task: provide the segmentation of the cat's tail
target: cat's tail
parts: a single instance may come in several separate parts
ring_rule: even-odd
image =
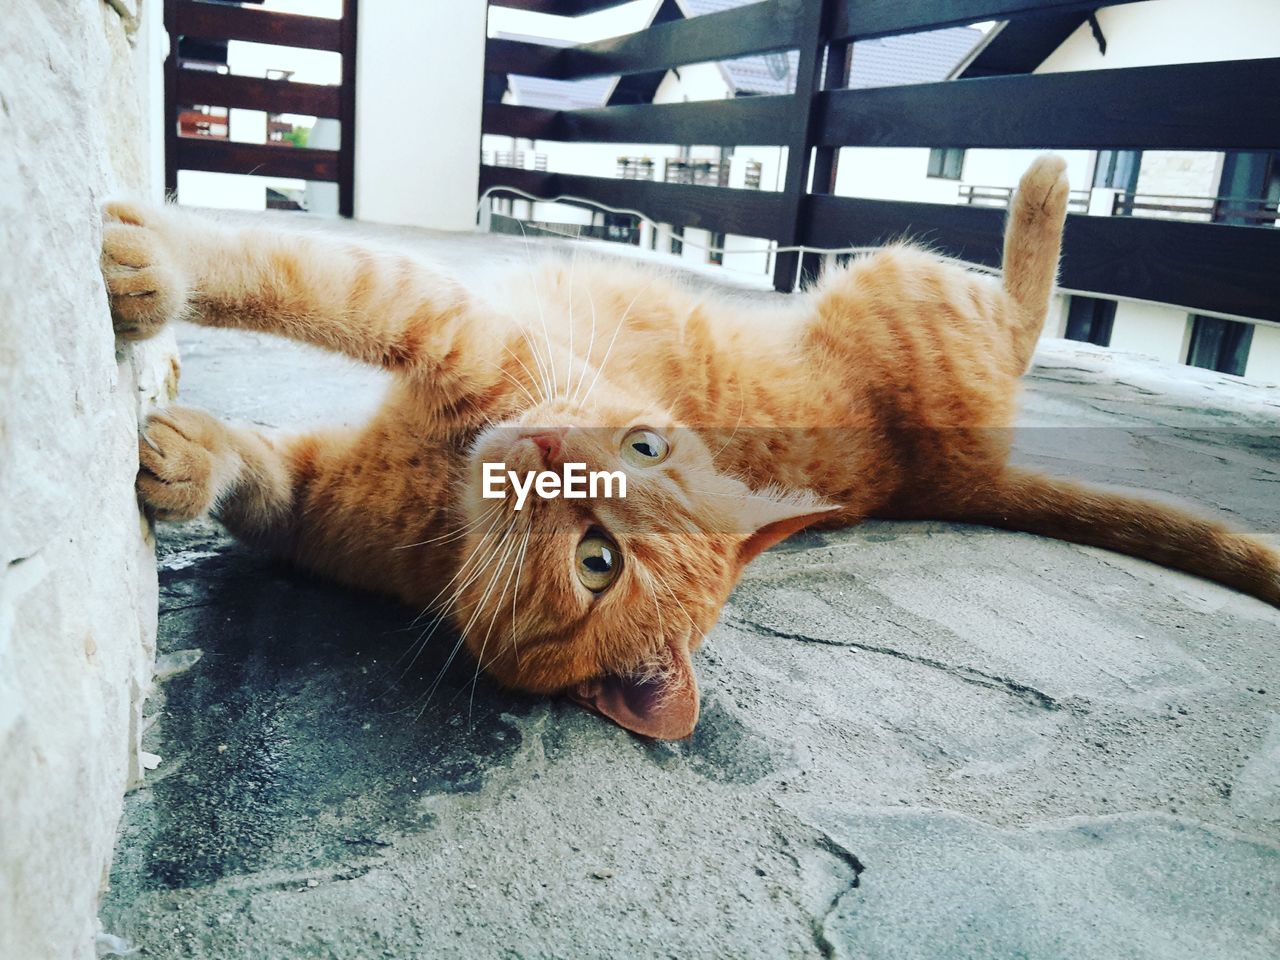
[[[1003,286],[1013,303],[1010,333],[1015,368],[1020,375],[1027,369],[1046,317],[1052,290],[1056,279],[1069,192],[1065,161],[1057,155],[1047,154],[1037,158],[1023,176],[1011,202],[1005,233],[1003,255]]]
[[[1009,466],[1002,474],[988,482],[973,485],[960,499],[931,516],[1016,530],[1120,552],[1215,581],[1280,607],[1280,554],[1260,540],[1174,507]]]

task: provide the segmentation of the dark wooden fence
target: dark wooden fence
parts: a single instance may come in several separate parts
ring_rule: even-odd
[[[1011,75],[865,90],[844,90],[853,41],[972,23],[1095,10],[1112,4],[1090,0],[767,0],[747,6],[654,26],[636,34],[564,49],[501,39],[488,40],[486,72],[566,79],[651,73],[686,64],[798,49],[799,67],[794,94],[729,100],[558,111],[494,103],[485,106],[483,132],[535,140],[714,145],[775,144],[789,148],[784,190],[773,192],[481,167],[480,189],[508,185],[541,197],[570,194],[643,212],[654,220],[806,246],[830,248],[873,245],[909,231],[970,262],[998,264],[1004,211],[978,206],[871,200],[832,195],[836,155],[840,147],[1249,150],[1280,150],[1280,59],[1163,66],[1037,75]],[[1139,218],[1071,215],[1066,232],[1062,284],[1073,289],[1280,321],[1280,230]],[[619,0],[490,0],[495,4],[571,16],[615,5]],[[777,257],[774,286],[792,290],[799,273],[794,255]]]
[[[179,169],[293,178],[338,183],[340,214],[353,215],[354,178],[356,25],[358,0],[344,0],[341,20],[266,11],[247,6],[197,0],[165,0],[165,24],[171,43],[165,67],[165,132],[166,188],[172,194],[176,189]],[[224,137],[182,136],[183,117],[193,105],[309,115],[340,120],[341,138],[339,149],[302,148],[282,143],[253,144],[233,142]],[[183,61],[208,61],[230,39],[340,53],[342,60],[342,83],[336,86],[237,76],[211,70],[183,68]]]

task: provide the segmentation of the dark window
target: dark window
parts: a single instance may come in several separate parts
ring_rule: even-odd
[[[1098,152],[1093,184],[1096,187],[1116,189],[1131,193],[1136,192],[1142,152],[1131,150],[1103,150]]]
[[[1275,204],[1280,198],[1280,153],[1231,151],[1225,155],[1218,194],[1221,199],[1215,209],[1215,221],[1241,225],[1272,225],[1275,221]]]
[[[723,249],[727,236],[723,233],[712,233],[710,243],[711,249],[708,250],[708,262],[712,264],[719,265],[723,265],[724,254]]]
[[[965,150],[958,148],[934,148],[929,153],[927,176],[935,178],[957,180],[961,179],[965,155]]]
[[[1253,324],[1197,315],[1193,317],[1193,324],[1186,364],[1243,377],[1253,333]]]
[[[1111,300],[1072,295],[1070,301],[1065,337],[1069,339],[1108,347],[1111,338],[1116,310],[1116,302]]]
[[[683,226],[673,226],[671,229],[671,253],[677,255],[683,254],[683,236],[684,230]]]
[[[606,212],[603,216],[603,225],[599,233],[594,234],[610,241],[635,245],[639,244],[640,234],[639,219],[633,216]]]

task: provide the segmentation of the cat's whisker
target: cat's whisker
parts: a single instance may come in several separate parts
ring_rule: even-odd
[[[591,312],[591,324],[590,335],[587,349],[584,355],[582,370],[577,384],[574,388],[572,402],[576,403],[577,398],[587,374],[596,336],[597,322],[597,313],[590,285],[587,284],[585,290]]]
[[[734,427],[729,436],[725,441],[710,457],[714,463],[724,451],[733,441],[742,423],[745,411],[745,390],[739,380],[740,406],[740,410]]]
[[[529,541],[532,533],[532,528],[528,528],[526,532],[522,543],[515,560],[515,588],[512,594],[512,645],[519,663],[518,632],[518,626],[516,618],[518,595],[520,579]],[[478,661],[478,670],[484,670],[500,656],[502,651],[498,650],[487,663]]]
[[[460,594],[480,573],[500,546],[501,540],[495,540],[492,546],[484,550],[479,549],[461,565],[458,571],[430,602],[427,608],[415,618],[414,625],[429,611],[435,612],[435,618],[405,651],[387,670],[393,670],[409,655],[409,661],[391,686],[393,687],[405,678],[442,624],[447,621],[450,609]],[[472,560],[479,561],[471,575],[444,604],[437,608],[436,603],[454,581],[458,579],[470,569]]]
[[[534,375],[520,357],[510,347],[504,344],[503,349],[507,351],[520,366],[528,376],[535,388],[539,387],[539,378]],[[536,406],[537,402],[526,388],[525,393]],[[526,336],[526,344],[528,344],[528,340]]]
[[[507,590],[519,568],[514,564],[510,569],[506,579],[495,603],[493,612],[478,654],[476,658],[476,668],[474,673],[468,705],[468,723],[470,723],[474,701],[475,691],[483,662],[484,654],[498,616],[501,611]],[[511,552],[510,547],[499,566],[499,572],[502,565],[506,565],[507,557]],[[513,538],[512,544],[516,543]]]
[[[555,392],[554,387],[557,378],[555,369],[553,351],[550,335],[539,291],[535,279],[534,286],[534,293],[538,308],[538,317],[542,327],[547,349],[547,355],[546,359],[550,368],[550,375],[551,389],[549,389],[547,397],[548,401],[553,397]],[[522,222],[520,224],[521,230],[525,237],[526,245],[528,250],[528,238]],[[529,263],[531,275],[533,274],[531,257]]]
[[[524,384],[517,379],[510,373],[499,365],[494,364],[500,374],[524,394],[531,404],[536,405],[537,402]]]
[[[578,246],[574,245],[572,249],[568,295],[569,306],[568,335],[567,368],[565,386],[565,397],[568,393],[572,377],[574,332],[574,286]]]
[[[596,374],[581,401],[584,405],[589,399],[591,394],[604,371],[606,365],[619,334],[629,318],[632,309],[641,295],[651,287],[657,278],[653,277],[644,287],[633,296],[617,325],[603,357],[597,369]]]
[[[468,620],[460,631],[459,638],[427,692],[425,701],[417,717],[419,719],[430,703],[432,697],[465,643],[470,630],[482,612],[502,571],[502,567],[516,543],[512,540],[502,558],[494,566],[493,575],[486,586],[485,591]],[[504,533],[509,534],[510,528]]]
[[[540,350],[529,333],[521,324],[517,329],[529,350],[531,358],[539,372],[538,384],[539,392],[544,402],[549,401],[552,391],[548,369]]]
[[[689,613],[671,588],[660,579],[653,580],[667,595],[676,605],[685,617],[692,631],[698,631],[697,623]]]
[[[517,558],[517,573],[512,602],[512,644],[518,665],[521,665],[518,643],[517,606],[519,591],[520,579],[529,541],[532,533],[531,525],[526,531],[520,552]]]
[[[460,564],[459,569],[454,575],[427,603],[422,612],[420,612],[411,625],[415,625],[424,616],[433,609],[450,585],[466,572],[467,567],[482,553],[478,548]],[[494,516],[489,525],[479,536],[481,547],[485,544],[486,539],[491,536],[502,521],[501,510],[506,502],[499,502]]]
[[[466,581],[459,586],[441,608],[435,620],[413,646],[415,650],[413,659],[397,679],[397,683],[407,674],[442,624],[448,621],[450,612],[466,588],[487,571],[491,562],[495,559],[502,542],[500,537],[485,556],[483,561]],[[426,694],[417,697],[400,712],[405,712],[417,705],[425,696],[428,702],[437,685],[443,677],[456,652],[457,647],[450,656],[433,684]]]
[[[657,582],[655,578],[646,572],[643,578],[649,586],[647,593],[650,600],[653,605],[655,615],[658,621],[659,642],[659,649],[665,648],[667,641],[667,635],[665,621],[662,616],[661,609],[656,592],[652,586]]]
[[[499,511],[504,504],[498,503],[477,518],[469,521],[463,525],[437,537],[430,538],[413,543],[400,545],[392,548],[394,550],[403,550],[435,543],[443,543],[462,537]]]
[[[387,672],[394,670],[407,656],[412,658],[390,687],[400,683],[411,669],[431,638],[447,618],[450,608],[465,587],[475,580],[476,573],[458,588],[450,599],[437,609],[436,604],[454,582],[468,573],[473,563],[482,560],[484,567],[500,547],[501,540],[495,540],[492,545],[477,550],[467,557],[450,579],[435,595],[409,625],[410,629],[416,626],[428,612],[436,612],[436,618],[406,649],[388,668]],[[501,517],[495,517],[488,528],[481,536],[482,548],[486,537],[490,536],[500,522]],[[477,565],[476,571],[483,568]]]
[[[522,222],[517,220],[524,242],[527,268],[531,282],[531,286],[540,321],[545,332],[546,324],[542,301],[533,262],[532,248]],[[521,324],[518,329],[529,347],[533,358],[541,373],[544,400],[550,401],[552,391],[547,380],[547,374],[541,356]],[[548,334],[548,348],[550,348],[550,343]]]

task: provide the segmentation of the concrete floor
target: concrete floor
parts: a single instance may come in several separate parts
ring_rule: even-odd
[[[160,531],[162,676],[145,743],[163,761],[129,801],[102,925],[157,958],[790,957],[1275,958],[1280,947],[1280,611],[1206,582],[1103,552],[1022,535],[934,523],[881,523],[793,539],[754,563],[699,657],[704,717],[692,740],[670,745],[639,740],[567,703],[502,694],[459,663],[427,698],[449,644],[440,641],[405,676],[399,657],[415,634],[406,609],[315,580],[249,553],[208,522]],[[1280,390],[1062,342],[1044,343],[1029,382],[1018,457],[1058,471],[1176,493],[1264,534],[1280,531]],[[378,376],[341,360],[264,337],[184,328],[183,402],[279,427],[357,419],[377,401]],[[448,256],[513,258],[512,245],[450,241]]]

